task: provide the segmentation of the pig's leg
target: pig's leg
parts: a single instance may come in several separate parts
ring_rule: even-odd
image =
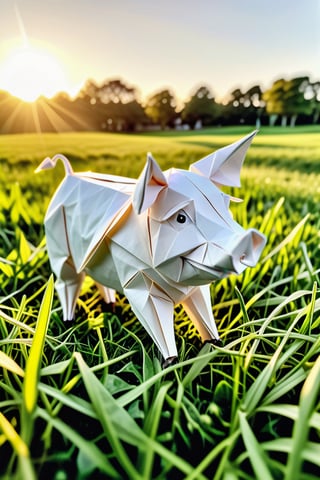
[[[207,285],[196,288],[190,296],[183,300],[182,304],[201,336],[203,341],[219,340],[219,336],[212,310],[210,291],[210,286]]]
[[[76,303],[80,293],[81,286],[85,277],[85,272],[78,274],[69,258],[63,265],[62,267],[55,285],[60,301],[63,311],[63,317],[64,321],[71,320],[74,318],[74,314]]]
[[[115,290],[107,287],[97,282],[96,283],[96,284],[101,295],[104,300],[107,304],[113,303],[114,304],[116,300],[115,299]]]
[[[131,305],[133,311],[153,340],[160,351],[165,361],[166,366],[172,363],[177,357],[177,350],[175,340],[173,319],[174,305],[171,299],[146,276],[141,273],[137,273],[130,281],[124,289],[124,293]]]
[[[70,249],[69,240],[67,232],[67,222],[64,208],[60,207],[51,215],[46,220],[45,226],[46,228],[46,237],[48,253],[52,269],[57,278],[55,286],[58,294],[63,311],[63,317],[65,321],[73,319],[76,302],[80,292],[81,286],[85,276],[84,272],[77,273],[71,256]]]

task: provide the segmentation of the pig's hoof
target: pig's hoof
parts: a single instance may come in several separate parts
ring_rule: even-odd
[[[210,344],[214,346],[221,347],[219,348],[223,347],[223,342],[219,339],[209,339],[205,340],[203,344],[205,345],[206,344]]]
[[[115,309],[116,305],[114,302],[104,302],[101,304],[101,308],[102,312],[109,313],[115,313]]]
[[[169,357],[163,362],[162,367],[164,369],[177,363],[178,362],[178,358],[175,356],[171,356],[173,357]]]

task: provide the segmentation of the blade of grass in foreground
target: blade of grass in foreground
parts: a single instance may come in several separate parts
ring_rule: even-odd
[[[318,397],[320,382],[320,355],[311,370],[301,390],[300,400],[299,413],[295,422],[293,432],[293,442],[292,449],[289,455],[286,472],[285,480],[299,480],[301,473],[301,467],[304,460],[303,451],[308,437],[309,427],[309,420],[313,412],[313,409]]]
[[[156,435],[160,426],[161,420],[161,415],[163,408],[164,400],[171,383],[166,383],[161,386],[156,396],[153,400],[151,407],[147,415],[144,428],[145,432],[149,437],[156,441]],[[152,470],[154,459],[155,454],[154,449],[150,448],[143,452],[140,451],[140,457],[137,463],[143,465],[143,478],[152,478]]]
[[[268,385],[271,378],[277,368],[277,364],[285,346],[292,332],[295,327],[297,322],[300,320],[298,316],[292,323],[286,332],[281,341],[281,342],[275,352],[266,366],[259,374],[255,381],[248,390],[242,402],[241,410],[247,412],[247,414],[251,414],[254,410],[267,390]]]
[[[18,364],[10,357],[4,352],[0,351],[0,367],[1,367],[8,370],[9,371],[22,377],[24,376],[24,372]]]
[[[27,413],[30,414],[34,411],[36,404],[38,393],[38,382],[41,364],[41,359],[47,330],[50,317],[53,296],[54,288],[53,276],[51,276],[48,282],[46,290],[44,294],[40,309],[34,336],[26,366],[23,388],[23,394],[24,406]]]
[[[4,415],[0,411],[0,431],[2,431],[7,440],[10,442],[14,450],[18,457],[29,457],[29,449],[25,443],[15,430],[14,428]]]
[[[144,452],[152,448],[161,458],[162,462],[167,462],[168,466],[173,466],[185,474],[189,474],[193,471],[193,467],[182,458],[164,447],[161,443],[146,435],[130,415],[121,405],[121,398],[117,400],[113,398],[109,391],[102,385],[83,359],[80,353],[75,353],[74,355],[77,361],[82,377],[93,407],[101,424],[104,429],[108,439],[114,450],[119,461],[128,474],[130,479],[143,478],[133,465],[124,448],[120,441],[121,440],[127,443],[138,447],[140,451]],[[201,473],[197,476],[197,480],[201,480],[205,478]],[[166,372],[161,372],[153,377],[158,377],[159,374],[164,375]]]
[[[36,405],[38,394],[38,385],[43,349],[50,316],[54,287],[53,276],[51,276],[47,285],[40,308],[39,314],[29,356],[27,360],[23,385],[23,398],[21,416],[21,437],[27,446],[31,444],[34,426],[34,410]],[[29,457],[20,457],[18,467],[18,476],[27,480],[32,480],[36,478],[34,470]]]
[[[107,408],[112,401],[111,397],[85,363],[82,357],[79,353],[74,353],[75,357],[77,361],[82,377],[91,401],[92,405],[103,428],[106,436],[120,464],[130,478],[137,479],[141,477],[135,468],[120,441],[119,435],[123,429],[124,433],[128,437],[127,442],[137,444],[145,440],[141,434],[141,430],[130,416],[126,414],[124,409]],[[118,428],[116,428],[112,418],[118,421]]]
[[[98,469],[105,474],[107,478],[121,479],[120,473],[116,471],[110,462],[106,454],[99,449],[94,442],[86,439],[80,434],[61,420],[61,419],[50,416],[46,410],[38,408],[37,412],[38,416],[42,418],[55,429],[61,433],[65,439],[70,439],[68,440],[79,449],[79,451],[84,453],[87,463],[87,468]]]
[[[308,213],[291,231],[284,239],[284,240],[277,245],[274,249],[261,260],[261,263],[263,263],[274,256],[283,249],[284,245],[285,246],[292,241],[300,230],[304,225],[308,219],[310,215]]]
[[[20,437],[11,424],[4,415],[0,411],[0,432],[1,430],[8,441],[9,441],[19,460],[20,471],[17,478],[22,478],[25,480],[36,480],[36,476],[30,459],[30,453],[28,447],[21,437]]]
[[[273,477],[267,465],[267,457],[264,452],[259,443],[255,437],[247,421],[244,413],[239,411],[240,429],[241,429],[242,437],[249,455],[250,461],[257,480],[273,480]]]

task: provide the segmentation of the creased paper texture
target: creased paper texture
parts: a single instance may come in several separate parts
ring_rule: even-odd
[[[114,290],[125,293],[135,314],[157,345],[165,360],[177,357],[173,323],[174,305],[181,303],[196,326],[203,340],[219,341],[219,336],[213,316],[210,295],[210,283],[234,273],[239,275],[247,267],[255,266],[265,245],[266,238],[255,229],[245,230],[233,220],[229,208],[231,197],[221,191],[220,186],[239,186],[241,168],[247,150],[256,131],[239,141],[225,147],[190,165],[189,171],[173,168],[163,172],[152,156],[148,154],[146,164],[138,180],[123,177],[86,172],[74,173],[68,160],[61,155],[45,159],[36,171],[54,167],[59,158],[65,163],[66,175],[50,203],[45,220],[48,253],[52,269],[57,277],[56,287],[61,303],[65,320],[73,318],[76,303],[85,274],[90,275],[97,283],[106,302],[114,301]]]

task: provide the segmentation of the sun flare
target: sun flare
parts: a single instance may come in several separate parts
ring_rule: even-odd
[[[68,88],[66,76],[58,60],[48,51],[42,48],[32,46],[29,44],[10,51],[5,59],[0,64],[0,90],[4,90],[17,97],[25,101],[30,102],[34,101],[40,96],[51,97],[60,91],[67,91]]]

